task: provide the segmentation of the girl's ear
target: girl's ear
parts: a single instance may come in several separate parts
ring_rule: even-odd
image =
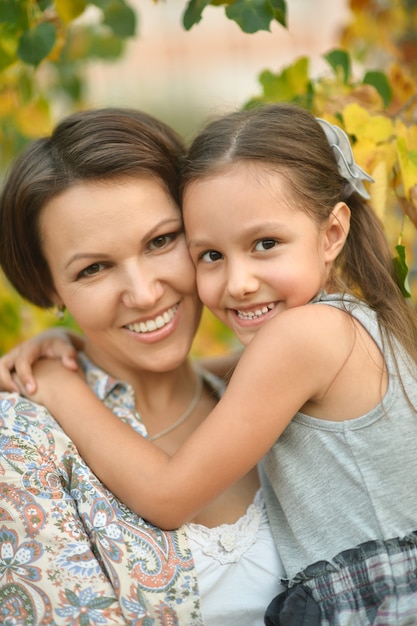
[[[350,229],[350,217],[351,213],[349,208],[345,202],[338,202],[335,206],[328,219],[328,222],[325,229],[325,235],[324,240],[326,260],[331,262],[335,260],[343,248]]]

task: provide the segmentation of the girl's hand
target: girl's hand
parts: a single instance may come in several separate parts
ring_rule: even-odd
[[[33,363],[33,374],[36,379],[36,389],[32,392],[28,392],[27,388],[23,386],[16,374],[12,374],[13,380],[20,394],[39,404],[46,406],[53,415],[55,407],[59,407],[62,403],[66,401],[65,398],[71,397],[71,389],[74,379],[82,379],[87,390],[83,372],[78,366],[76,371],[63,365],[61,359],[42,358]]]
[[[77,349],[82,349],[84,343],[82,337],[69,331],[57,328],[52,328],[18,345],[0,359],[0,389],[8,391],[24,392],[32,396],[36,392],[37,386],[33,373],[33,364],[41,358],[59,359],[65,367],[73,371],[78,371]]]

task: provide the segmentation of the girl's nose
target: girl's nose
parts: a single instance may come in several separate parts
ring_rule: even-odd
[[[226,292],[235,299],[239,299],[256,292],[259,287],[259,281],[248,265],[241,261],[237,261],[227,267],[227,277]]]

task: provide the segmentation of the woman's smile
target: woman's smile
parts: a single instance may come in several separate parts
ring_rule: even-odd
[[[127,329],[136,333],[140,333],[140,334],[153,332],[166,326],[173,319],[178,308],[179,304],[177,304],[164,311],[162,314],[158,314],[156,317],[145,320],[132,323],[126,325]]]
[[[177,304],[165,310],[163,313],[159,313],[152,317],[128,324],[123,327],[132,335],[133,334],[134,340],[139,341],[144,344],[151,344],[163,341],[172,335],[176,330],[180,321],[181,313],[181,302],[178,302]]]
[[[170,369],[186,358],[199,322],[202,308],[195,287],[195,271],[186,246],[179,209],[159,181],[152,178],[142,177],[138,179],[126,178],[116,182],[84,182],[71,187],[48,203],[42,211],[40,222],[44,243],[44,250],[54,281],[57,304],[65,304],[87,338],[86,352],[90,358],[113,375],[126,380],[130,373],[140,370],[159,371]]]

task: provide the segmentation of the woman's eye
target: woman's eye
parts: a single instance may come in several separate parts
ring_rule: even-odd
[[[257,241],[255,245],[255,250],[257,251],[261,251],[268,250],[274,248],[277,244],[278,242],[274,239],[262,239],[258,241]]]
[[[214,250],[210,250],[200,255],[200,259],[207,263],[211,263],[216,261],[222,258],[222,254]]]
[[[90,265],[84,269],[78,274],[78,278],[92,276],[100,272],[104,268],[104,264],[102,263],[95,263]]]
[[[150,243],[150,249],[160,249],[165,247],[168,245],[177,238],[178,234],[176,233],[171,233],[169,234],[165,234],[154,238]]]

